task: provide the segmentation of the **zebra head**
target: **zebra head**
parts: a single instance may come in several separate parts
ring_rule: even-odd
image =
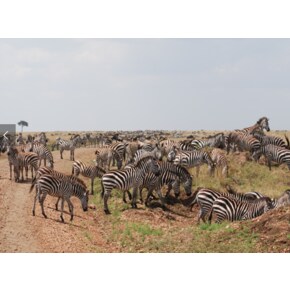
[[[167,161],[169,162],[173,162],[176,156],[177,152],[176,146],[173,146],[171,150],[169,152],[167,156]]]
[[[269,132],[270,130],[269,123],[269,119],[267,117],[264,117],[260,118],[257,122],[257,124],[259,124],[263,132],[264,129]]]
[[[81,199],[81,203],[83,210],[83,211],[87,211],[88,210],[88,206],[89,194],[90,193],[89,190],[85,190]]]

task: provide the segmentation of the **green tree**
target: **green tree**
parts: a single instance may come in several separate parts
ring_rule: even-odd
[[[28,127],[28,122],[22,120],[18,122],[18,125],[21,126],[21,134],[23,132],[23,128],[24,126]]]

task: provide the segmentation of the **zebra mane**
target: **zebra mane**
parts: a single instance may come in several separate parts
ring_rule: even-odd
[[[266,119],[268,121],[270,120],[266,117],[262,117],[257,121],[257,125],[258,123],[260,125],[263,120]]]
[[[218,133],[214,135],[210,135],[206,138],[214,138],[220,135],[225,135],[223,134],[225,133],[222,132]]]
[[[142,158],[134,165],[137,167],[144,163],[145,163],[149,160],[156,160],[156,158],[152,156],[147,156]]]

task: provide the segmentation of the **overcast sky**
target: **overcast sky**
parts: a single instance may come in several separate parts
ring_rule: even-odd
[[[270,117],[270,128],[279,130],[290,129],[290,51],[290,39],[0,39],[0,65],[1,123],[16,123],[22,119],[30,123],[26,131],[85,130],[135,130],[142,129],[189,130],[226,130],[243,128],[253,124],[262,116]]]

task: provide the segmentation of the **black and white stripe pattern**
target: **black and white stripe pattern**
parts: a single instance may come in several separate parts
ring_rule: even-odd
[[[200,166],[203,164],[207,164],[209,169],[209,172],[212,172],[212,167],[213,169],[214,164],[208,152],[204,151],[177,151],[173,161],[174,164],[177,164],[188,168],[197,167],[197,176],[198,178]],[[172,152],[168,153],[171,154]]]
[[[208,147],[224,148],[225,146],[225,137],[223,133],[219,133],[213,136],[209,136],[207,139],[201,140],[193,140],[192,139],[191,144],[194,150],[198,150],[203,148]]]
[[[88,196],[89,192],[87,191],[86,187],[77,182],[73,182],[67,179],[61,178],[57,178],[56,176],[45,174],[38,179],[36,183],[36,194],[34,199],[34,203],[32,212],[35,217],[35,207],[37,198],[38,198],[41,206],[43,216],[47,219],[47,217],[44,211],[44,201],[47,195],[48,194],[56,197],[61,198],[61,213],[60,217],[62,222],[64,222],[63,216],[64,204],[65,200],[68,204],[72,222],[73,218],[73,205],[70,199],[72,195],[80,199],[82,206],[83,210],[87,212],[88,204]]]
[[[223,196],[217,198],[214,202],[212,208],[212,214],[216,214],[216,223],[220,223],[226,220],[230,221],[245,220],[251,219],[261,215],[273,208],[272,200],[268,197],[265,197],[258,199],[250,201],[240,201],[231,197],[227,196]]]
[[[285,138],[286,142],[281,138],[277,136],[268,136],[258,133],[254,133],[253,136],[258,139],[261,143],[261,146],[265,146],[271,144],[276,146],[285,148],[286,149],[290,149],[290,146],[288,137],[285,134]]]
[[[81,143],[81,139],[79,135],[77,135],[71,140],[66,140],[59,138],[57,138],[56,142],[59,146],[60,154],[62,160],[63,158],[63,151],[65,150],[69,150],[70,152],[70,160],[74,161],[74,154],[75,148],[76,148],[78,143]]]
[[[50,167],[53,168],[54,166],[54,162],[53,157],[51,152],[46,146],[41,143],[37,142],[34,142],[27,144],[26,147],[28,146],[28,150],[37,154],[39,158],[39,166],[41,166],[41,161],[44,160],[44,166],[46,166],[46,161],[48,161]]]
[[[273,145],[265,145],[267,146],[263,146],[257,150],[253,153],[253,157],[256,161],[257,160],[262,156],[260,155],[264,155],[268,165],[268,166],[271,171],[271,163],[274,162],[279,164],[283,164],[284,162],[288,167],[290,171],[290,150]]]
[[[237,193],[232,190],[229,191],[231,192],[221,192],[213,189],[207,188],[199,188],[194,194],[194,199],[190,206],[192,206],[196,203],[198,204],[200,211],[199,210],[198,223],[199,223],[201,218],[204,222],[206,222],[205,218],[210,212],[209,219],[211,221],[211,217],[212,207],[215,200],[220,197],[228,197],[233,198],[239,201],[246,201],[255,200],[253,199],[264,197],[262,194],[256,193],[251,192],[243,194]]]
[[[223,177],[227,177],[228,175],[228,164],[225,152],[223,150],[215,148],[215,149],[212,150],[211,155],[212,160],[214,163],[214,167],[212,167],[212,175],[214,175],[214,172],[216,169],[217,175],[221,175]]]
[[[143,182],[143,178],[147,173],[152,172],[157,175],[161,174],[160,173],[160,166],[158,162],[154,158],[150,157],[146,157],[141,159],[137,164],[127,169],[115,170],[109,172],[103,175],[102,179],[102,183],[103,189],[101,195],[104,200],[104,210],[106,214],[110,214],[107,202],[112,190],[116,188],[120,189],[124,191],[129,191],[130,188],[133,188],[133,192],[132,205],[133,208],[137,208],[136,202],[136,198],[138,194],[138,191]]]
[[[28,178],[28,169],[30,166],[31,170],[31,174],[33,179],[33,170],[36,172],[38,169],[39,159],[36,153],[32,152],[18,152],[18,151],[15,147],[9,146],[7,156],[8,154],[8,158],[10,169],[10,179],[12,179],[12,165],[14,169],[14,171],[15,181],[18,182],[20,178],[20,172],[21,174],[21,179],[23,182],[24,178],[23,175],[23,171],[25,168],[26,176],[26,181]]]
[[[252,134],[256,132],[263,134],[263,130],[270,131],[269,123],[269,119],[266,117],[262,117],[252,126],[245,128],[241,130],[236,130],[236,132],[238,132],[243,135],[248,135]]]
[[[120,155],[119,154],[119,153],[112,149],[111,145],[107,146],[109,147],[101,147],[96,149],[95,151],[96,161],[96,165],[101,167],[107,170],[107,171],[110,170],[111,163],[114,157],[116,159],[117,167],[119,170],[122,166],[122,160]]]
[[[73,162],[72,169],[72,174],[75,174],[73,175],[77,176],[80,174],[91,179],[91,194],[94,194],[94,179],[98,177],[99,178],[100,178],[107,172],[102,168],[98,166],[88,165],[87,166],[84,162],[77,160]]]
[[[227,146],[227,151],[229,154],[231,147],[232,144],[236,145],[240,152],[241,151],[248,151],[252,153],[257,150],[261,147],[261,142],[257,139],[254,137],[250,135],[245,135],[237,132],[233,132],[229,134]]]

